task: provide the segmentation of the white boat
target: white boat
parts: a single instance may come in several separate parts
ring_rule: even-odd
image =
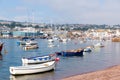
[[[67,41],[67,39],[65,38],[61,40],[64,42],[62,43],[66,43]]]
[[[51,43],[55,41],[52,39],[48,39],[48,43],[49,42]]]
[[[37,45],[38,44],[37,41],[33,40],[28,40],[30,41],[26,41],[26,45]]]
[[[54,61],[50,61],[52,62],[48,62],[41,64],[30,65],[22,66],[11,67],[9,68],[10,74],[15,75],[29,74],[40,73],[40,72],[44,72],[52,70],[56,69],[55,68],[55,66],[56,62]]]
[[[101,43],[98,43],[93,46],[95,47],[103,47],[105,46]]]
[[[34,38],[31,39],[27,37],[25,37],[21,39],[16,43],[19,45],[37,45],[38,44],[36,40],[34,40]]]
[[[43,56],[37,56],[28,58],[24,58],[23,56],[22,60],[22,63],[25,64],[33,64],[46,62],[51,61],[56,59],[56,54],[49,54],[51,55]]]
[[[84,51],[85,52],[91,52],[92,50],[93,49],[89,46],[85,48]]]

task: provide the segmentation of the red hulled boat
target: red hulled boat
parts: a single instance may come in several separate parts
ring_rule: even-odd
[[[5,43],[0,43],[0,53],[2,51],[3,45]]]

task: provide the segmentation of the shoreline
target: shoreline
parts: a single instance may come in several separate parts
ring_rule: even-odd
[[[69,77],[64,78],[61,80],[120,80],[120,65],[114,65],[116,66],[112,66],[102,70],[100,70],[93,72],[84,73],[79,75],[78,73],[78,75],[74,75]]]

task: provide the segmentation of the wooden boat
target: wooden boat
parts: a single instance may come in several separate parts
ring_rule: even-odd
[[[22,59],[22,63],[25,64],[34,64],[46,62],[51,61],[56,59],[56,55],[54,54],[49,54],[51,55],[42,56],[38,56],[27,58],[23,57]]]
[[[37,46],[39,45],[26,45],[22,48],[25,50],[36,49],[40,48]]]
[[[75,50],[70,50],[66,51],[56,52],[57,55],[59,56],[59,55],[67,57],[68,56],[83,56],[83,53],[84,49],[79,49]]]
[[[22,66],[11,67],[9,68],[10,74],[15,75],[29,74],[39,73],[48,71],[56,69],[55,68],[55,66],[56,62],[54,61],[50,61],[52,62],[48,62],[41,64],[30,65]]]
[[[113,39],[112,37],[112,42],[120,42],[120,37],[114,37]]]

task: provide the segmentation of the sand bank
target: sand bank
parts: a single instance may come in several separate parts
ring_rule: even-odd
[[[108,68],[104,70],[94,72],[88,73],[87,73],[80,75],[72,76],[67,78],[61,79],[64,80],[120,80],[120,64],[119,66],[115,66],[110,68]]]

